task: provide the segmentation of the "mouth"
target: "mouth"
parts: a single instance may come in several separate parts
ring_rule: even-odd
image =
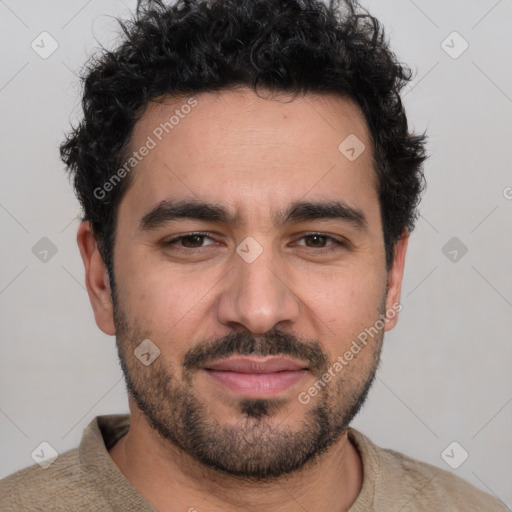
[[[247,398],[269,398],[290,389],[304,379],[309,372],[307,363],[281,357],[234,356],[226,359],[206,364],[203,370],[213,382]]]

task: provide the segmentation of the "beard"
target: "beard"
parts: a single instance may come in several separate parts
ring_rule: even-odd
[[[353,361],[316,395],[308,405],[300,404],[304,411],[303,418],[293,429],[285,423],[287,407],[291,407],[290,400],[282,398],[239,398],[236,402],[237,414],[235,423],[218,423],[210,405],[195,392],[193,381],[194,374],[207,362],[232,355],[289,356],[309,362],[309,369],[319,380],[328,370],[331,363],[318,341],[298,338],[290,333],[274,329],[257,338],[246,332],[235,332],[221,338],[197,343],[188,350],[181,361],[181,377],[175,366],[163,353],[148,366],[143,365],[134,355],[134,349],[147,337],[137,322],[130,323],[120,306],[113,289],[113,296],[117,349],[128,392],[155,432],[166,442],[170,443],[210,469],[252,481],[264,481],[290,474],[311,464],[340,438],[365,402],[378,368],[383,338],[383,329],[363,349],[371,352],[369,362],[362,366]],[[381,307],[381,316],[384,310],[384,302]]]

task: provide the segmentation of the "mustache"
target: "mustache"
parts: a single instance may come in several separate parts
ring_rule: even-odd
[[[246,332],[235,332],[218,339],[200,343],[188,350],[183,359],[182,364],[186,370],[200,369],[206,364],[218,359],[223,359],[233,355],[288,356],[308,362],[309,370],[319,373],[324,373],[328,367],[328,359],[317,340],[309,340],[305,338],[299,338],[289,333],[277,329],[273,329],[262,336],[255,337]]]

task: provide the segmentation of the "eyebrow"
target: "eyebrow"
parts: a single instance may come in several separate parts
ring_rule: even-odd
[[[139,228],[143,231],[149,231],[163,226],[167,223],[175,220],[190,219],[232,225],[240,224],[240,216],[231,214],[223,205],[212,203],[207,203],[194,200],[172,201],[164,200],[141,218]],[[316,220],[335,220],[347,223],[361,230],[367,229],[368,221],[362,210],[348,205],[342,201],[297,201],[278,211],[273,217],[274,225],[278,226]]]

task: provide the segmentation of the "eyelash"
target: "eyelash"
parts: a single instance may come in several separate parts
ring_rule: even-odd
[[[197,236],[212,239],[208,233],[200,232],[193,232],[178,236],[170,240],[162,243],[166,247],[174,246],[172,249],[180,253],[189,254],[193,254],[202,250],[205,246],[194,248],[187,248],[181,247],[177,244],[182,240],[190,237]],[[314,252],[321,253],[327,253],[338,250],[341,248],[347,249],[351,246],[348,241],[340,240],[320,232],[313,232],[302,236],[298,240],[308,237],[318,236],[324,238],[331,243],[327,247],[317,248]],[[308,249],[316,249],[311,247]],[[307,248],[307,246],[302,246]]]

